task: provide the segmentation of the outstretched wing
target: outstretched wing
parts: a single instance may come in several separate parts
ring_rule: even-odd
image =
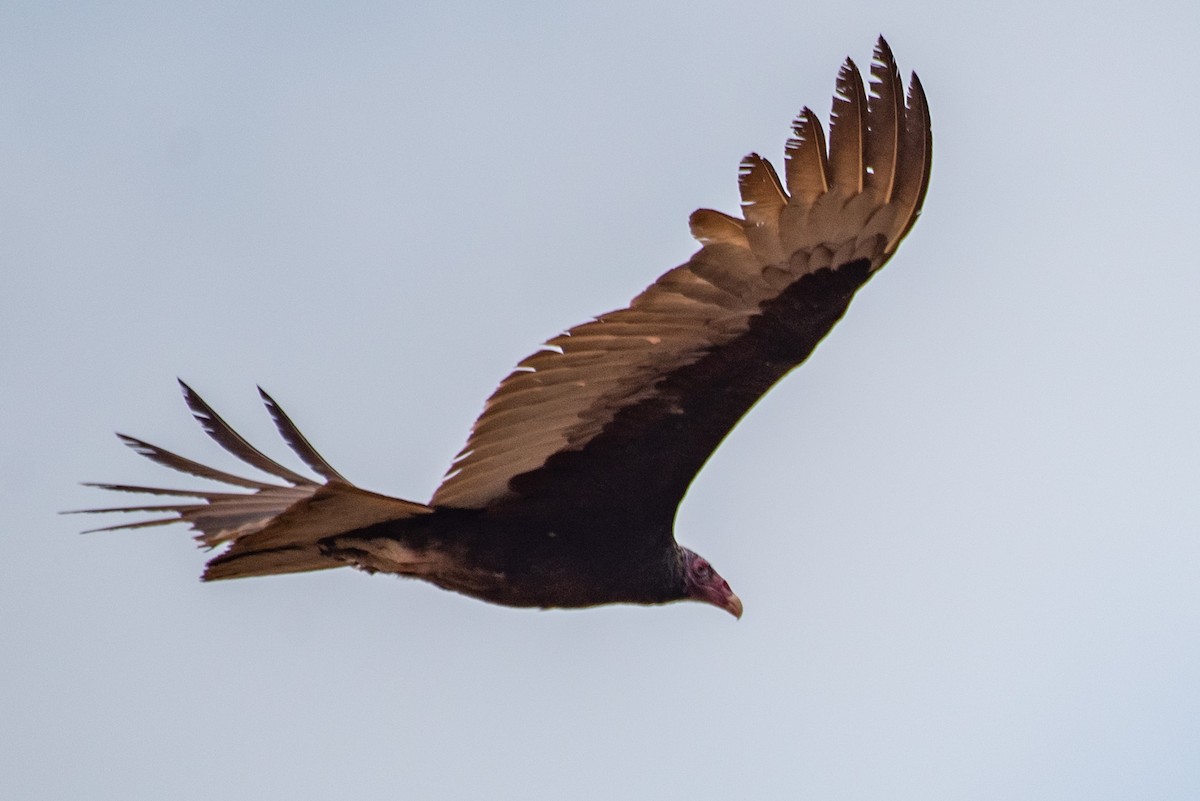
[[[154,513],[152,519],[117,524],[91,531],[143,528],[184,521],[197,531],[196,540],[210,549],[228,544],[227,550],[210,561],[204,575],[205,580],[315,570],[342,566],[347,563],[325,555],[319,541],[352,530],[430,512],[426,506],[374,493],[353,486],[317,452],[275,401],[260,388],[260,394],[282,438],[309,467],[327,480],[322,484],[279,464],[250,444],[216,413],[194,390],[180,381],[186,403],[207,433],[221,446],[248,465],[285,482],[281,484],[247,478],[206,466],[136,438],[118,435],[132,449],[159,464],[187,474],[244,489],[250,492],[213,491],[200,489],[173,489],[105,483],[88,485],[108,490],[173,498],[171,503],[134,505],[84,510],[80,513]]]
[[[754,153],[744,159],[739,173],[743,219],[704,209],[692,214],[690,229],[703,246],[687,263],[664,274],[626,307],[570,329],[521,362],[493,394],[431,503],[436,506],[476,508],[512,503],[560,509],[565,513],[620,515],[623,508],[669,520],[692,479],[721,440],[762,394],[805,358],[842,315],[856,290],[887,261],[920,212],[929,176],[931,139],[928,111],[919,79],[913,74],[907,96],[887,43],[880,37],[874,52],[869,97],[854,62],[847,59],[837,78],[828,150],[818,118],[806,107],[794,121],[794,137],[787,142],[783,183],[770,163]]]

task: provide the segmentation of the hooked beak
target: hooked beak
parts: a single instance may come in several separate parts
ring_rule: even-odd
[[[735,594],[730,592],[722,607],[736,618],[740,619],[743,612],[743,604],[739,597]]]

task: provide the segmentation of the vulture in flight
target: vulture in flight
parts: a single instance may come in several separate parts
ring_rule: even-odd
[[[205,566],[205,581],[344,567],[409,576],[489,602],[520,607],[567,608],[616,603],[658,604],[687,599],[708,603],[741,617],[742,602],[706,559],[675,542],[673,520],[690,483],[724,437],[768,389],[804,360],[845,312],[853,296],[890,258],[919,215],[930,174],[931,134],[926,98],[915,73],[906,92],[888,44],[878,39],[866,90],[856,65],[847,58],[838,74],[828,139],[811,109],[801,110],[786,146],[783,177],[757,153],[743,159],[739,173],[741,218],[702,208],[691,215],[689,228],[702,247],[684,264],[668,271],[621,309],[597,316],[547,341],[513,370],[492,394],[444,479],[427,504],[403,500],[358,488],[327,463],[270,395],[260,394],[282,438],[320,480],[299,473],[269,458],[237,434],[191,387],[182,386],[186,402],[206,432],[232,454],[275,480],[247,478],[197,463],[136,438],[118,435],[133,450],[166,467],[238,489],[224,491],[99,484],[102,489],[159,496],[171,501],[86,512],[154,512],[155,518],[97,530],[189,523],[205,547],[224,549]]]

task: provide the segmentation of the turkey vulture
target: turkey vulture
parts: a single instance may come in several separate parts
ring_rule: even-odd
[[[173,502],[83,511],[157,513],[157,517],[97,531],[188,522],[204,547],[225,549],[208,563],[202,578],[210,580],[310,571],[344,566],[421,578],[447,589],[499,604],[523,607],[586,607],[611,603],[657,604],[688,599],[709,603],[740,617],[743,603],[704,558],[676,543],[672,529],[676,511],[691,481],[733,426],[772,385],[804,360],[844,313],[855,292],[890,258],[919,215],[930,172],[931,134],[926,99],[915,73],[906,92],[886,41],[875,46],[868,92],[854,63],[847,58],[838,74],[827,146],[817,115],[804,107],[786,146],[783,182],[769,162],[752,153],[739,166],[742,219],[704,208],[692,214],[689,227],[702,246],[686,263],[665,273],[624,308],[601,315],[551,339],[517,366],[493,393],[445,478],[427,505],[358,489],[325,461],[271,397],[259,390],[282,439],[323,481],[314,480],[273,461],[243,439],[192,389],[183,384],[184,399],[206,432],[233,455],[283,483],[246,478],[202,465],[133,437],[118,435],[133,450],[166,467],[247,490],[242,493],[93,483],[102,489],[170,497]]]

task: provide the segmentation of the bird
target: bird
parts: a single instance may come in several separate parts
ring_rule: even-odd
[[[181,380],[185,402],[205,431],[232,455],[271,478],[251,478],[210,467],[122,433],[117,436],[134,451],[167,468],[226,485],[221,491],[89,482],[102,490],[153,495],[170,501],[78,510],[82,513],[153,513],[154,518],[93,529],[100,532],[186,522],[202,547],[221,550],[203,570],[203,581],[348,568],[415,578],[491,603],[524,608],[583,608],[611,604],[657,605],[682,600],[704,602],[741,618],[744,604],[709,561],[675,540],[676,512],[694,478],[733,427],[769,389],[807,357],[844,314],[855,294],[893,255],[921,212],[930,176],[932,134],[926,96],[915,72],[905,89],[888,43],[880,36],[873,51],[867,88],[856,63],[847,57],[837,75],[827,141],[818,115],[805,106],[795,118],[785,148],[783,177],[757,152],[743,158],[739,170],[741,217],[707,209],[695,210],[688,223],[700,247],[686,262],[664,273],[624,308],[601,314],[546,341],[498,384],[431,500],[424,504],[372,492],[354,485],[324,459],[270,395],[258,390],[279,435],[319,479],[294,471],[253,447]]]

